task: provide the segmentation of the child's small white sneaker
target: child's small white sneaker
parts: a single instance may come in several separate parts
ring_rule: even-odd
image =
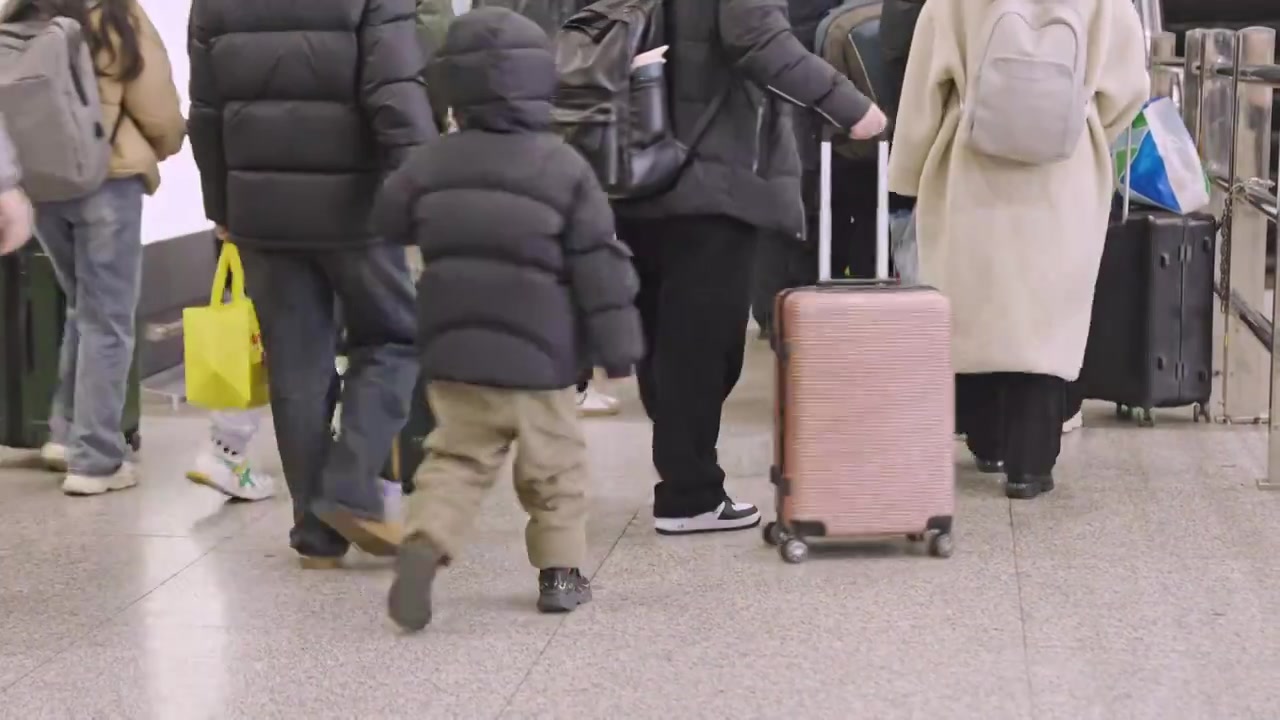
[[[250,501],[265,500],[275,495],[275,482],[272,476],[254,471],[243,456],[229,451],[215,443],[211,443],[197,456],[194,468],[185,475],[190,481],[213,489],[237,500]]]

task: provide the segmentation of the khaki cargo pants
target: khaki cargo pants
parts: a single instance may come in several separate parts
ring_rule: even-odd
[[[517,495],[529,518],[525,531],[529,561],[537,568],[581,568],[586,558],[586,490],[588,475],[585,460],[585,443],[577,415],[576,394],[573,388],[553,391],[517,391],[433,381],[426,392],[437,424],[427,439],[427,457],[414,476],[415,492],[408,497],[406,534],[421,533],[446,557],[455,558],[482,502],[505,465],[514,443],[514,484]]]

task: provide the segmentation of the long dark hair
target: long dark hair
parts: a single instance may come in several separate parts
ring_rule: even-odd
[[[104,52],[111,65],[118,68],[118,79],[125,82],[136,79],[142,71],[144,63],[139,46],[138,34],[133,13],[133,8],[137,0],[16,0],[10,14],[11,19],[18,21],[39,18],[65,17],[75,20],[83,29],[91,54],[95,59]],[[100,9],[100,22],[95,26],[88,22],[88,18],[93,7]]]

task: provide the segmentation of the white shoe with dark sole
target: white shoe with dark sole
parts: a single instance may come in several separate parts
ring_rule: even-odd
[[[743,530],[757,527],[761,521],[760,511],[755,506],[748,503],[735,503],[728,499],[715,510],[691,517],[679,518],[655,517],[655,530],[660,535],[682,535]]]

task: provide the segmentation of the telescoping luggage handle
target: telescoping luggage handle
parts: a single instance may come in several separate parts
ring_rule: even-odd
[[[897,283],[889,274],[889,216],[888,167],[890,144],[886,139],[878,142],[876,240],[876,280],[833,279],[831,257],[833,227],[832,220],[832,142],[827,134],[820,144],[820,195],[818,242],[818,284],[823,285],[838,284],[880,286],[891,285]]]

